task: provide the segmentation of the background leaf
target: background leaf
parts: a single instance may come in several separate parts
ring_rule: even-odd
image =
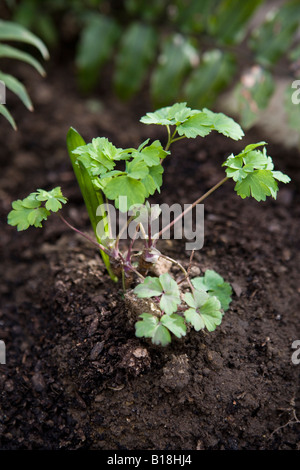
[[[0,44],[0,58],[7,58],[19,60],[27,63],[34,67],[42,76],[45,76],[45,71],[43,67],[41,65],[38,60],[36,60],[33,56],[26,52],[20,50],[14,47],[4,44]]]
[[[96,84],[99,78],[99,72],[102,65],[108,61],[112,54],[115,45],[120,33],[120,29],[116,21],[112,18],[101,14],[94,13],[86,16],[78,45],[76,60],[79,72],[78,77],[81,88],[86,91],[91,90]]]
[[[0,41],[11,41],[24,42],[29,44],[37,48],[40,52],[44,59],[49,59],[49,53],[47,48],[43,42],[36,36],[22,26],[16,23],[8,21],[0,20]]]
[[[7,109],[3,104],[0,104],[0,114],[4,116],[9,122],[15,131],[17,128],[17,127],[14,119],[10,112]]]
[[[225,53],[218,49],[214,49],[203,54],[200,60],[199,66],[194,69],[189,76],[186,81],[183,88],[183,98],[194,106],[200,108],[213,106],[217,98],[222,90],[233,81],[236,70],[236,63],[234,55],[230,53]]]
[[[223,0],[218,3],[218,7],[214,9],[214,13],[210,20],[210,31],[213,35],[217,36],[220,41],[227,44],[233,44],[242,41],[246,33],[246,29],[248,21],[252,16],[257,7],[262,3],[262,0],[245,0],[241,2],[238,0]]]
[[[152,27],[136,22],[130,25],[123,34],[121,46],[116,57],[115,67],[113,81],[115,90],[118,96],[124,99],[129,99],[140,90],[148,72],[150,64],[152,63],[156,54],[157,38],[155,31]]]
[[[33,106],[30,98],[24,86],[21,82],[11,75],[0,72],[0,80],[4,82],[7,88],[17,95],[19,98],[27,108],[31,111],[33,110]]]
[[[181,35],[175,35],[162,41],[162,46],[156,68],[152,74],[150,87],[153,99],[156,106],[163,106],[168,105],[173,102],[178,101],[178,97],[180,93],[182,83],[184,78],[191,69],[194,62],[198,60],[198,53],[192,42]]]

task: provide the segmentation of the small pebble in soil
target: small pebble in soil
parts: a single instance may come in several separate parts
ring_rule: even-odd
[[[38,392],[42,392],[45,388],[45,384],[43,376],[38,372],[32,376],[32,383],[34,390]]]
[[[90,358],[92,361],[96,360],[101,353],[104,347],[104,341],[100,341],[102,342],[97,342],[92,349],[90,354]]]
[[[161,385],[167,392],[169,388],[170,389],[181,389],[187,386],[190,380],[189,363],[187,355],[183,354],[178,356],[173,355],[171,360],[167,362],[166,366],[163,369],[163,375],[161,381]]]
[[[143,347],[136,347],[130,342],[126,345],[124,345],[124,349],[123,356],[120,366],[124,369],[129,373],[134,374],[132,375],[137,376],[143,371],[150,368],[151,363],[151,359],[147,349]]]

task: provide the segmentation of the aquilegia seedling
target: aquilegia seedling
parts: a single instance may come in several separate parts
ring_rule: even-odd
[[[67,146],[72,164],[90,219],[96,240],[76,229],[59,214],[62,221],[96,245],[100,251],[110,277],[116,282],[121,275],[124,290],[134,275],[138,282],[133,291],[137,298],[148,299],[149,309],[141,314],[135,326],[137,337],[151,338],[154,344],[168,345],[171,340],[171,333],[179,338],[185,336],[188,324],[197,331],[205,328],[211,332],[220,324],[225,311],[229,308],[232,294],[231,285],[213,270],[207,270],[203,276],[190,279],[189,272],[177,261],[159,252],[156,246],[158,239],[189,211],[231,178],[235,183],[235,191],[241,198],[252,197],[258,201],[265,201],[268,195],[276,199],[279,181],[287,184],[291,179],[279,171],[275,171],[271,157],[266,154],[265,141],[249,145],[237,155],[230,155],[223,164],[227,175],[156,234],[151,233],[152,222],[160,216],[160,206],[148,204],[148,198],[161,189],[164,160],[170,157],[170,146],[177,141],[186,138],[204,137],[214,130],[234,140],[240,140],[244,134],[240,126],[232,119],[221,113],[215,113],[207,109],[193,110],[184,103],[177,103],[170,107],[162,108],[141,118],[142,123],[166,126],[167,142],[165,148],[158,139],[152,142],[148,139],[137,148],[116,148],[106,137],[97,137],[87,144],[74,128],[70,128],[67,137]],[[52,212],[58,212],[67,201],[59,186],[49,191],[39,189],[22,200],[13,201],[8,223],[23,231],[30,226],[40,227]],[[112,200],[114,205],[122,213],[134,209],[129,221],[139,219],[126,252],[120,250],[119,243],[122,233],[128,226],[120,227],[119,235],[113,236],[109,212],[105,204]],[[148,274],[159,258],[164,258],[179,267],[184,276],[176,280],[167,272],[156,277]],[[143,235],[143,249],[137,251],[134,246],[138,233]],[[183,280],[189,292],[182,292]]]

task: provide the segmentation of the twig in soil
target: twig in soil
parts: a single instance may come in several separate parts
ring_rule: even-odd
[[[295,409],[289,409],[289,411],[292,411],[293,417],[294,418],[288,421],[288,422],[281,426],[280,426],[273,431],[270,435],[270,438],[276,433],[280,430],[290,425],[299,424],[300,424],[300,421],[297,416],[296,413]]]
[[[189,261],[189,264],[187,270],[188,275],[189,275],[191,267],[193,257],[194,257],[195,250],[192,250]]]

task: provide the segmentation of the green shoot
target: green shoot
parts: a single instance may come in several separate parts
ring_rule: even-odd
[[[79,148],[85,146],[85,142],[78,132],[74,129],[70,128],[67,135],[67,146],[69,155],[75,175],[83,197],[94,233],[99,244],[102,244],[102,239],[98,236],[97,229],[98,218],[96,216],[98,207],[103,207],[104,200],[102,192],[95,189],[93,182],[87,169],[83,162],[78,162],[74,153]],[[108,255],[102,250],[100,250],[101,255],[107,270],[112,280],[117,281],[117,278],[111,270],[110,261]],[[102,217],[106,222],[103,226],[106,228],[105,233],[106,237],[109,238],[110,233],[107,221],[107,217],[106,213],[102,213]]]

